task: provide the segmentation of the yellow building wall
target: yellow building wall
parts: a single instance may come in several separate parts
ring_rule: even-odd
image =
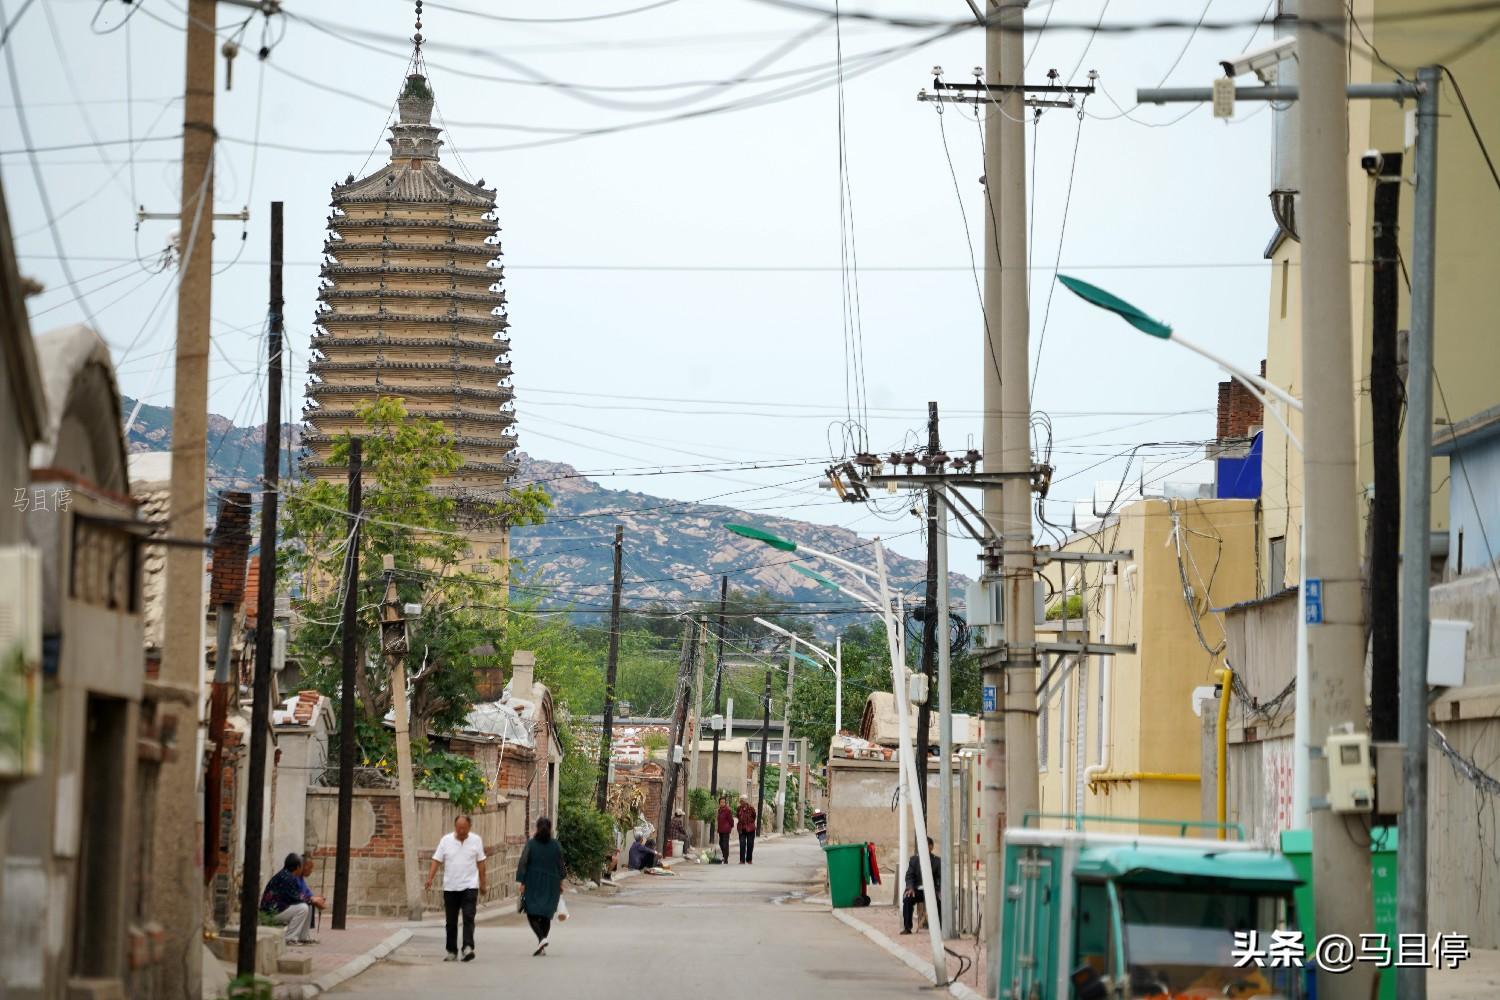
[[[1223,642],[1221,618],[1211,610],[1254,597],[1256,589],[1256,514],[1253,500],[1146,500],[1131,504],[1097,530],[1073,537],[1066,551],[1132,551],[1131,558],[1113,567],[1103,564],[1052,563],[1045,571],[1055,593],[1083,591],[1084,624],[1092,641],[1136,645],[1136,652],[1089,659],[1085,669],[1076,666],[1046,693],[1047,765],[1040,775],[1042,809],[1052,813],[1082,813],[1130,819],[1199,819],[1201,811],[1199,782],[1138,777],[1144,774],[1198,775],[1201,756],[1200,723],[1190,707],[1193,688],[1214,683],[1223,652],[1207,650],[1194,629],[1195,619],[1209,648]],[[1084,784],[1080,802],[1077,777],[1090,767],[1101,768],[1102,780]],[[1183,577],[1186,573],[1198,610],[1191,611],[1184,596]],[[1179,571],[1173,524],[1180,525],[1183,557]],[[1100,704],[1105,671],[1110,674],[1108,703]],[[1077,715],[1080,696],[1085,706],[1081,743]],[[1113,598],[1109,598],[1107,580],[1113,576]]]
[[[1500,338],[1496,330],[1500,301],[1494,233],[1500,229],[1500,196],[1449,79],[1444,78],[1441,91],[1438,154],[1438,203],[1434,349],[1437,378],[1444,392],[1434,398],[1434,420],[1461,419],[1496,403],[1495,372],[1500,371]],[[1368,44],[1354,31],[1351,82],[1391,81],[1396,73],[1372,59],[1369,46],[1413,80],[1417,66],[1440,61],[1453,71],[1482,133],[1500,119],[1500,34],[1462,52],[1493,25],[1494,13],[1380,23],[1381,14],[1416,12],[1450,6],[1443,0],[1364,0],[1353,5]],[[1373,481],[1368,383],[1373,285],[1371,218],[1374,185],[1358,162],[1365,149],[1403,150],[1410,103],[1402,106],[1390,101],[1350,101],[1349,139],[1351,287],[1359,476],[1363,492]],[[1266,420],[1264,474],[1265,526],[1261,557],[1268,564],[1271,538],[1286,537],[1288,584],[1297,583],[1303,479],[1300,458],[1273,420]],[[1267,377],[1300,397],[1300,246],[1287,240],[1273,256],[1268,320]],[[1432,528],[1447,531],[1448,462],[1438,457],[1433,464]],[[1412,259],[1414,188],[1408,182],[1400,198],[1400,246],[1409,271]],[[1401,287],[1400,329],[1409,329],[1409,292]],[[1409,182],[1414,178],[1415,148],[1404,149],[1403,173]]]

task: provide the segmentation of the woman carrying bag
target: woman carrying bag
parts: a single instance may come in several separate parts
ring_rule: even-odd
[[[560,845],[553,835],[552,824],[550,818],[542,817],[536,822],[534,835],[526,844],[521,855],[515,880],[521,893],[520,911],[525,913],[539,943],[533,957],[545,955],[553,917],[560,914],[561,920],[568,918],[561,896],[565,869]]]

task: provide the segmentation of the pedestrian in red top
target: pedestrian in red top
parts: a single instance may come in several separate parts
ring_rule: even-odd
[[[716,830],[719,842],[721,860],[723,864],[728,864],[729,836],[735,825],[734,813],[727,804],[727,797],[720,796],[716,818]]]
[[[737,810],[740,864],[753,864],[753,855],[756,832],[757,811],[741,796]]]

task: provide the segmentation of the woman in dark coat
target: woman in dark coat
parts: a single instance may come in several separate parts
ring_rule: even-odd
[[[534,836],[525,844],[515,878],[522,895],[521,910],[526,913],[531,927],[539,942],[533,956],[543,955],[547,947],[552,920],[558,908],[565,871],[560,844],[553,836],[551,819],[542,816],[536,823]]]

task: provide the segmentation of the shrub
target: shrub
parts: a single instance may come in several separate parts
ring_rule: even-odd
[[[608,853],[615,847],[613,823],[609,816],[600,812],[585,800],[577,797],[566,797],[559,803],[557,827],[557,836],[562,846],[565,865],[569,872],[584,878],[594,879],[600,876]]]

